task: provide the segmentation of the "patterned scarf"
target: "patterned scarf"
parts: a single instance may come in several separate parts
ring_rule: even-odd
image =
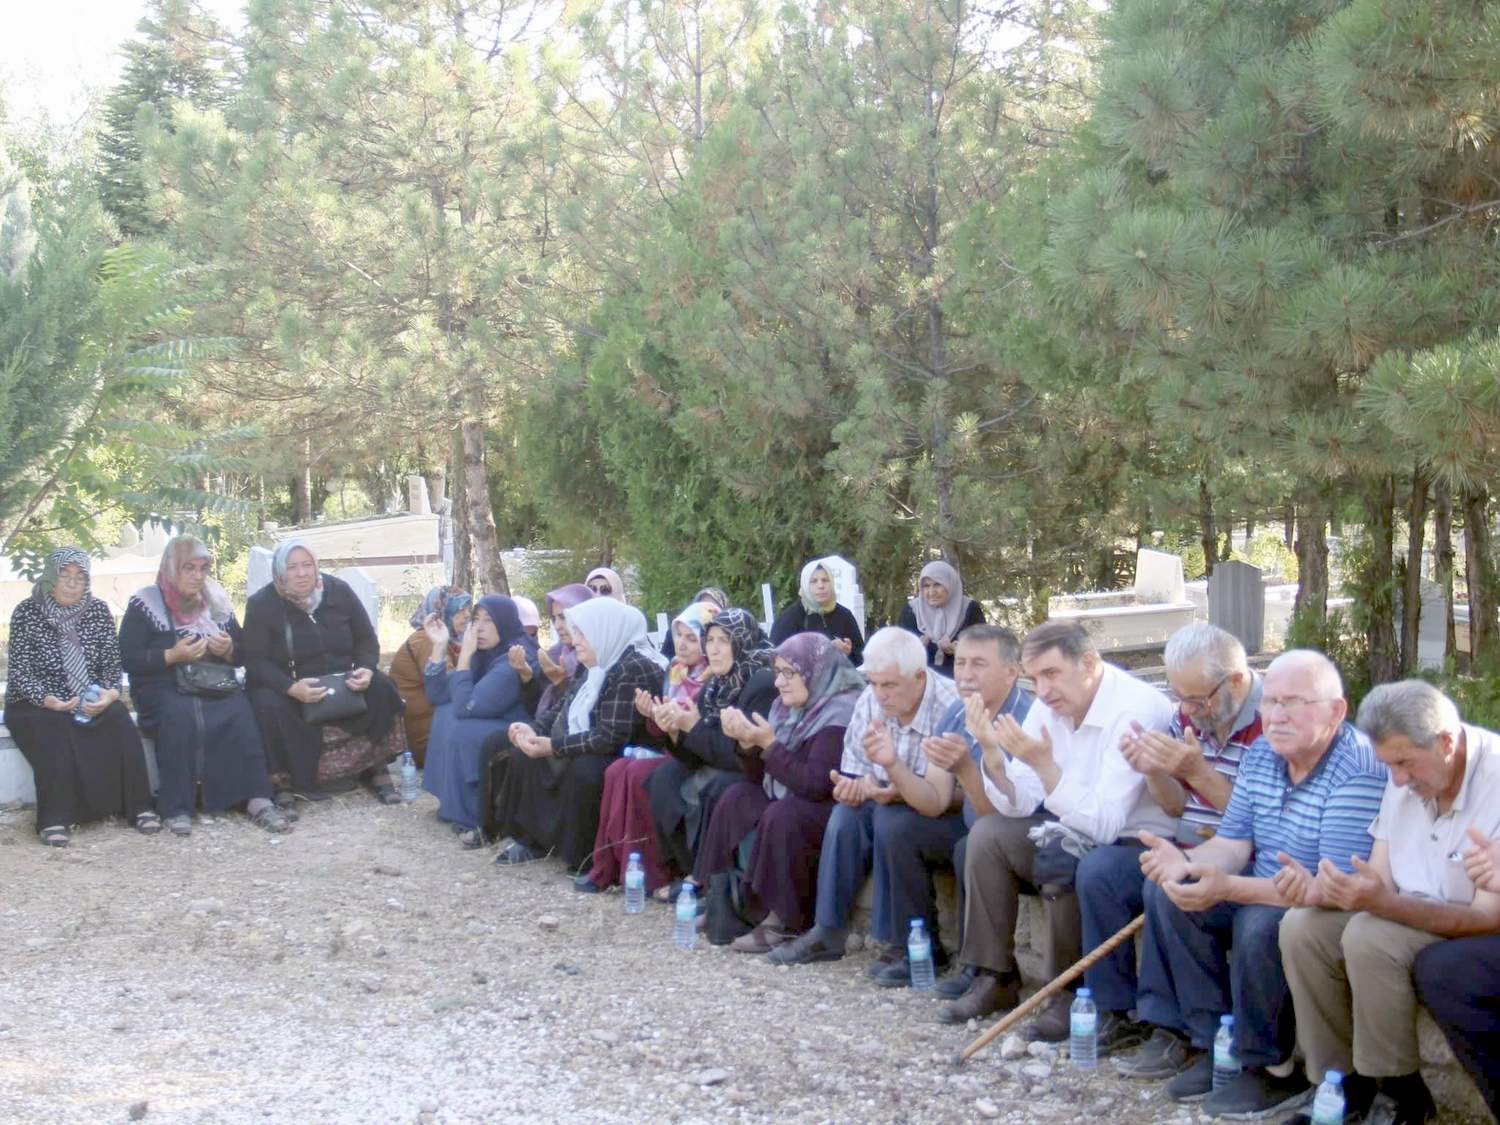
[[[808,697],[800,708],[788,708],[779,698],[773,703],[768,720],[774,729],[777,741],[790,753],[794,753],[819,732],[829,727],[847,726],[865,682],[864,678],[832,640],[821,634],[805,632],[791,636],[776,649],[775,655],[797,669],[807,687]],[[762,780],[765,791],[773,800],[785,796],[788,787],[768,775]]]
[[[60,656],[71,698],[80,698],[91,684],[87,655],[84,650],[79,630],[79,624],[88,606],[91,587],[90,576],[91,560],[87,554],[75,546],[65,546],[54,551],[49,555],[40,580],[33,586],[32,597],[38,604],[43,617],[57,632]],[[64,606],[55,599],[52,592],[64,566],[75,565],[83,570],[85,578],[83,594],[73,605]]]
[[[184,629],[205,637],[220,634],[232,615],[232,608],[227,594],[218,582],[206,576],[199,595],[190,598],[180,592],[178,581],[181,567],[192,560],[205,560],[212,566],[214,555],[201,540],[188,534],[169,540],[163,555],[155,585],[168,616],[167,626],[172,629]]]
[[[287,574],[290,554],[299,549],[306,552],[317,567],[317,556],[305,542],[295,538],[284,541],[278,545],[273,555],[272,564],[273,586],[284,599],[310,616],[314,614],[321,602],[324,591],[323,575],[319,570],[314,588],[306,595],[298,596],[290,593],[287,583]]]
[[[725,674],[711,674],[699,697],[698,706],[701,719],[714,719],[724,707],[732,705],[741,690],[755,672],[770,666],[773,650],[755,618],[747,609],[731,607],[717,614],[708,629],[721,629],[729,639],[733,656],[733,664]]]
[[[702,647],[706,637],[706,628],[720,608],[709,602],[698,602],[690,605],[673,620],[672,629],[676,630],[679,625],[695,634],[700,646],[699,660],[690,666],[680,656],[674,657],[668,668],[664,683],[663,697],[696,700],[707,677],[706,658],[702,652]]]

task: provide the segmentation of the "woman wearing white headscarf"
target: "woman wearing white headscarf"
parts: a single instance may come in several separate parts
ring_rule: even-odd
[[[574,874],[589,861],[598,826],[605,770],[626,745],[646,740],[645,719],[635,706],[636,691],[658,691],[666,662],[651,646],[643,613],[610,597],[589,599],[565,611],[565,619],[580,666],[553,712],[539,714],[535,724],[514,723],[507,732],[510,760],[495,802],[499,831],[515,840],[496,860],[503,865],[529,862],[557,850]],[[506,740],[492,735],[495,752],[505,752]]]
[[[837,600],[834,577],[835,565],[843,561],[830,556],[811,560],[804,565],[800,574],[798,599],[785,607],[773,623],[770,634],[771,645],[779,645],[794,635],[805,632],[821,634],[831,639],[857,668],[862,660],[864,638],[854,614]]]
[[[926,564],[921,572],[917,596],[909,600],[898,621],[899,626],[918,635],[926,647],[929,666],[950,679],[953,675],[952,658],[957,635],[967,626],[986,622],[984,612],[977,600],[964,595],[962,581],[958,571],[946,561],[935,560]]]
[[[162,822],[153,807],[141,738],[120,696],[122,672],[115,624],[108,604],[90,594],[90,557],[74,546],[53,551],[30,596],[18,604],[11,617],[4,721],[33,771],[37,798],[36,826],[44,845],[67,847],[70,827],[116,814],[129,818],[142,833],[160,832]]]
[[[270,832],[289,830],[288,817],[274,807],[265,750],[248,698],[233,681],[226,694],[206,695],[193,692],[178,672],[200,666],[219,665],[221,674],[239,664],[241,631],[225,591],[211,576],[215,556],[204,543],[193,536],[177,536],[166,545],[155,582],[136,591],[129,600],[119,637],[123,666],[131,678],[131,691],[141,729],[154,736],[159,779],[158,806],[174,835],[190,835],[195,805],[213,813],[243,805],[252,822]]]

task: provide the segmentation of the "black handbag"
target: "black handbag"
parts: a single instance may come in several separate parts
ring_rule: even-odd
[[[315,702],[302,702],[302,716],[305,722],[315,725],[334,723],[357,717],[366,713],[367,704],[363,694],[352,690],[347,685],[347,673],[332,673],[316,677],[316,685],[324,689],[324,696]],[[294,681],[302,678],[297,674],[291,625],[288,620],[284,626],[289,661]]]
[[[212,698],[224,698],[235,694],[241,690],[241,685],[232,666],[214,661],[189,661],[175,666],[175,678],[177,690],[182,694]]]

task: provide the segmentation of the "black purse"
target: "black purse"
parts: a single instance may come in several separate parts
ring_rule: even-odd
[[[322,698],[316,701],[302,703],[302,716],[305,722],[314,725],[333,723],[357,717],[366,713],[367,704],[363,694],[352,690],[347,685],[347,673],[331,673],[316,678],[317,686],[323,688],[325,693]],[[291,671],[294,681],[302,678],[297,674],[291,625],[288,620],[284,625],[286,643]]]
[[[224,698],[238,693],[242,688],[233,666],[213,661],[189,661],[175,666],[175,679],[178,693],[209,698]]]

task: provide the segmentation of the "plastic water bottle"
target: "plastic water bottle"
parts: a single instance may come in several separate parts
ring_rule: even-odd
[[[923,918],[915,917],[910,920],[910,927],[907,945],[911,987],[920,991],[932,990],[935,983],[935,976],[930,938],[926,932]]]
[[[1079,989],[1070,1010],[1070,1056],[1073,1069],[1092,1070],[1097,1068],[1097,1008],[1092,999],[1091,989],[1085,987]]]
[[[645,900],[645,873],[640,853],[632,851],[629,855],[624,878],[624,910],[626,914],[639,914],[643,912]]]
[[[417,770],[412,753],[408,750],[403,753],[400,761],[398,791],[402,801],[410,803],[416,800],[418,795]]]
[[[684,882],[675,905],[674,942],[680,948],[690,950],[695,947],[697,928],[697,902],[695,889],[692,883]]]
[[[103,688],[97,684],[90,684],[80,695],[80,705],[73,711],[73,721],[78,724],[83,725],[90,723],[93,717],[86,713],[83,705],[97,702],[103,696]]]
[[[1234,1017],[1230,1014],[1225,1014],[1220,1017],[1220,1027],[1213,1042],[1213,1056],[1212,1089],[1217,1090],[1226,1085],[1241,1074],[1241,1066],[1234,1052]]]
[[[1311,1113],[1312,1125],[1343,1125],[1345,1118],[1345,1096],[1342,1088],[1343,1074],[1335,1069],[1330,1069],[1326,1073],[1323,1081],[1318,1088],[1314,1100]]]

